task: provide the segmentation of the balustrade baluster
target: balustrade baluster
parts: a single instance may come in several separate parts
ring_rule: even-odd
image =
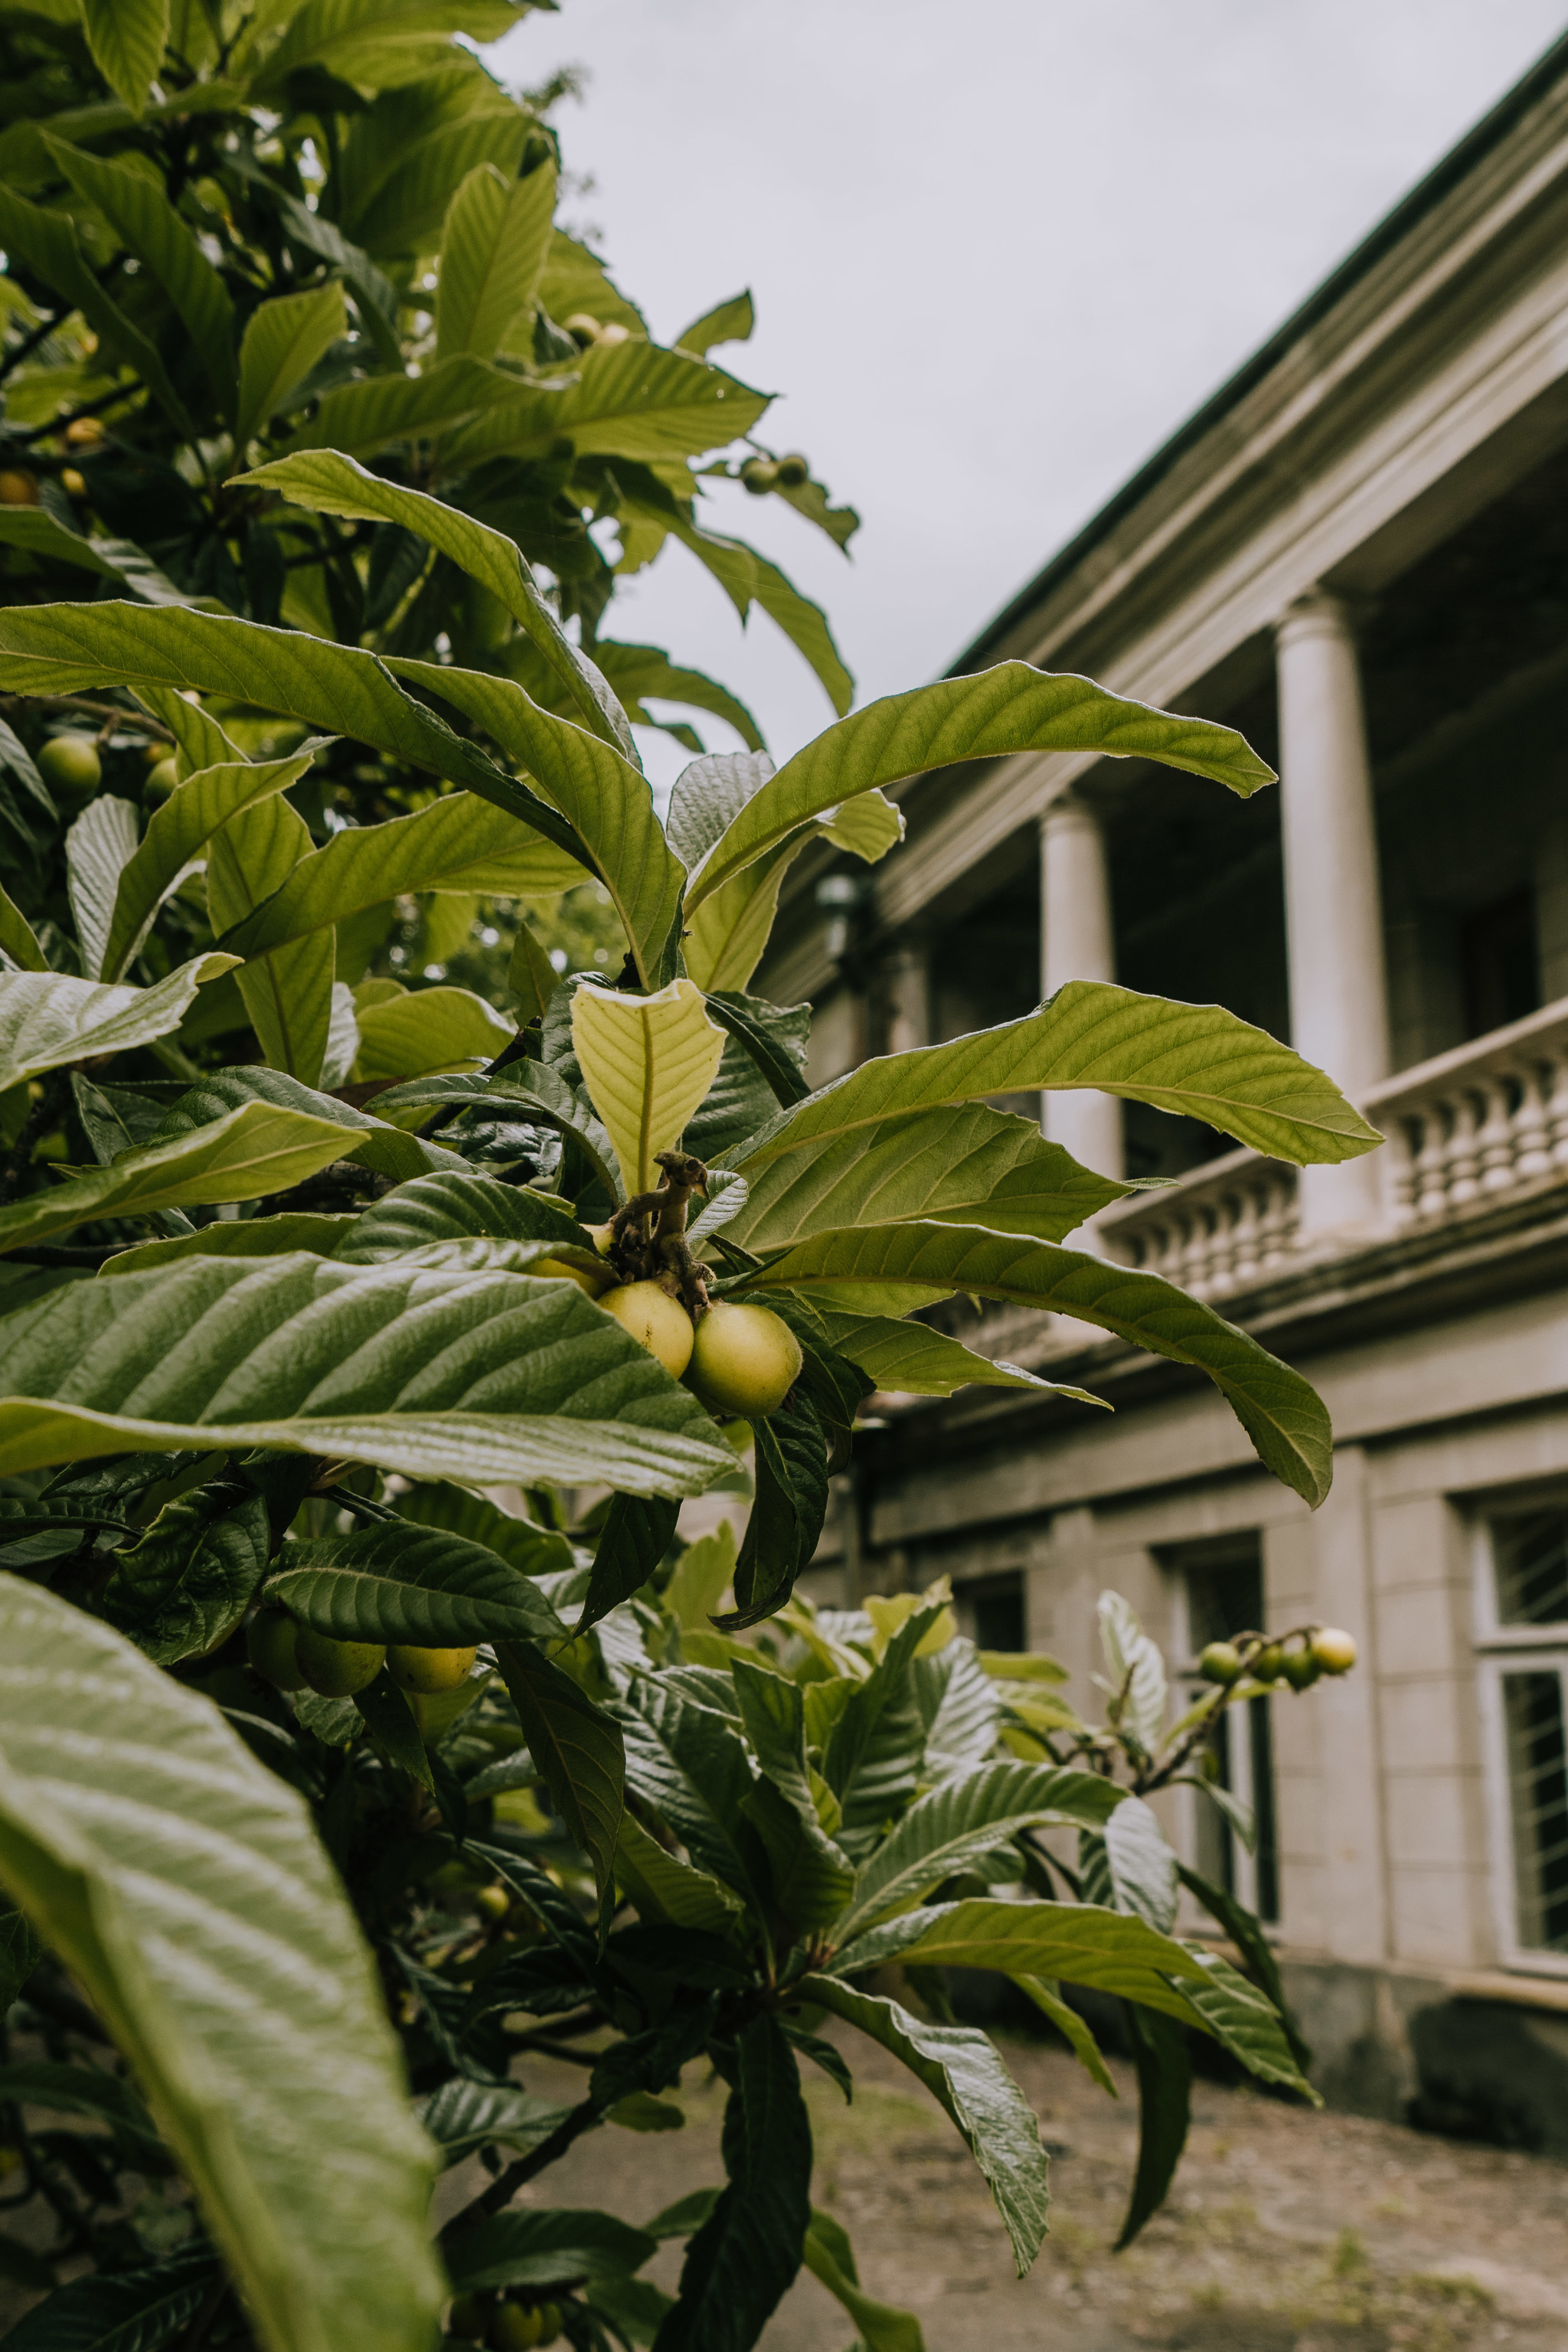
[[[1387,1118],[1384,1151],[1384,1179],[1385,1208],[1390,1224],[1397,1228],[1410,1223],[1415,1214],[1415,1156],[1412,1138],[1412,1122],[1401,1115]]]
[[[1259,1269],[1259,1188],[1255,1179],[1249,1175],[1244,1178],[1241,1185],[1231,1260],[1231,1279],[1235,1287],[1243,1288],[1255,1278]]]
[[[1532,1061],[1519,1071],[1521,1097],[1514,1122],[1515,1148],[1514,1174],[1517,1183],[1531,1182],[1552,1172],[1552,1157],[1550,1143],[1548,1097],[1552,1077],[1551,1066]]]
[[[1475,1097],[1465,1091],[1455,1099],[1451,1107],[1452,1129],[1447,1147],[1447,1206],[1458,1207],[1481,1197],[1480,1173],[1482,1165],[1479,1106]]]
[[[1491,1196],[1511,1189],[1514,1181],[1514,1139],[1508,1079],[1501,1075],[1487,1076],[1481,1084],[1487,1111],[1477,1139],[1481,1159],[1480,1183],[1482,1192]]]
[[[1415,1214],[1419,1219],[1442,1215],[1447,1207],[1446,1147],[1444,1105],[1435,1103],[1419,1110],[1415,1118],[1422,1138],[1415,1158]]]

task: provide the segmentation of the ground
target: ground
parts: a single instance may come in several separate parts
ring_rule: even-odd
[[[858,2089],[853,2107],[815,2070],[807,2090],[819,2160],[814,2196],[850,2231],[866,2290],[918,2313],[929,2352],[1464,2352],[1498,2344],[1516,2352],[1568,2352],[1568,2170],[1539,2158],[1447,2141],[1372,2120],[1299,2109],[1247,2090],[1195,2084],[1194,2128],[1171,2201],[1126,2255],[1111,2255],[1132,2169],[1136,2108],[1130,2070],[1111,2063],[1123,2096],[1112,2104],[1063,2052],[1009,2040],[1006,2055],[1037,2110],[1052,2158],[1053,2229],[1027,2281],[1016,2281],[1004,2231],[980,2175],[952,2126],[896,2062],[867,2042],[853,2048]],[[688,2128],[652,2138],[612,2128],[594,2135],[534,2186],[534,2202],[604,2206],[638,2221],[689,2189],[721,2179],[717,2141],[722,2091],[691,2068],[682,2095]],[[764,2352],[844,2352],[855,2330],[815,2279],[803,2274],[763,2335]],[[527,2067],[529,2087],[562,2099],[582,2095],[566,2068]],[[668,2247],[651,2273],[673,2287],[679,2249]]]

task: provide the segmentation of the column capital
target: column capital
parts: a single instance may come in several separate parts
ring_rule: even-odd
[[[1355,632],[1352,609],[1347,601],[1322,589],[1314,588],[1294,600],[1274,624],[1277,643],[1281,646],[1311,635],[1321,635],[1353,643]]]

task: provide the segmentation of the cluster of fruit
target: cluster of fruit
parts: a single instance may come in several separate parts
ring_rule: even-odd
[[[80,809],[98,793],[102,779],[102,765],[97,739],[86,734],[68,731],[52,736],[41,746],[35,761],[39,773],[56,801],[68,810]],[[174,758],[162,744],[147,748],[150,765],[144,782],[145,794],[155,801],[166,798],[178,782]]]
[[[37,507],[40,502],[37,478],[30,470],[10,467],[0,471],[0,506]],[[104,444],[106,429],[97,416],[81,416],[68,422],[62,436],[66,454],[87,455]],[[62,488],[74,499],[84,499],[89,492],[86,478],[75,467],[66,465],[58,475]]]
[[[810,480],[809,462],[802,453],[792,452],[776,460],[760,457],[748,459],[741,467],[740,478],[748,491],[759,496],[779,489],[800,489]]]
[[[247,1654],[252,1668],[280,1691],[294,1693],[310,1689],[325,1697],[348,1697],[368,1687],[384,1664],[394,1682],[416,1702],[438,1696],[464,1685],[476,1660],[476,1647],[429,1647],[341,1641],[299,1626],[286,1612],[274,1608],[261,1610],[252,1622],[247,1637]]]
[[[1264,1685],[1283,1682],[1296,1691],[1305,1690],[1323,1675],[1340,1675],[1349,1672],[1357,1661],[1357,1646],[1352,1635],[1337,1628],[1312,1626],[1275,1637],[1248,1633],[1206,1644],[1198,1661],[1199,1673],[1207,1681],[1228,1688],[1245,1678]]]
[[[554,2302],[531,2303],[510,2300],[492,2302],[478,2295],[464,2295],[453,2303],[447,2323],[447,2335],[462,2341],[487,2344],[495,2352],[526,2352],[526,2348],[553,2345],[562,2332],[562,2313]]]
[[[631,331],[618,321],[601,321],[584,311],[570,315],[563,323],[565,330],[583,350],[594,345],[610,346],[631,340]]]

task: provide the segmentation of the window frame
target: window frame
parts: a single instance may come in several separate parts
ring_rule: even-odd
[[[1212,1811],[1222,1838],[1228,1845],[1232,1893],[1258,1918],[1268,1941],[1283,1941],[1283,1918],[1263,1919],[1258,1912],[1258,1858],[1198,1789],[1183,1786],[1182,1857],[1190,1868],[1198,1868],[1201,1811]],[[1192,1578],[1224,1561],[1217,1546],[1213,1559],[1198,1557],[1199,1546],[1164,1547],[1160,1566],[1174,1579],[1172,1616],[1174,1656],[1168,1664],[1172,1683],[1184,1687],[1187,1706],[1214,1690],[1198,1674],[1192,1623]],[[1258,1817],[1251,1701],[1226,1708],[1228,1772],[1226,1788]],[[1282,1916],[1285,1893],[1275,1843],[1276,1896]],[[1278,1803],[1277,1771],[1270,1758],[1273,1803]],[[1258,1564],[1264,1578],[1260,1535],[1257,1536]],[[1213,1925],[1204,1914],[1204,1933],[1214,1933]],[[1266,1580],[1263,1611],[1267,1614]]]
[[[1536,1510],[1562,1509],[1568,1517],[1568,1493],[1531,1487],[1513,1494],[1495,1495],[1475,1508],[1471,1527],[1474,1644],[1494,1930],[1500,1966],[1516,1973],[1568,1980],[1568,1955],[1523,1945],[1520,1939],[1515,1825],[1502,1678],[1510,1672],[1553,1672],[1558,1675],[1565,1727],[1568,1731],[1568,1618],[1539,1625],[1504,1624],[1499,1618],[1494,1526],[1500,1519]]]

